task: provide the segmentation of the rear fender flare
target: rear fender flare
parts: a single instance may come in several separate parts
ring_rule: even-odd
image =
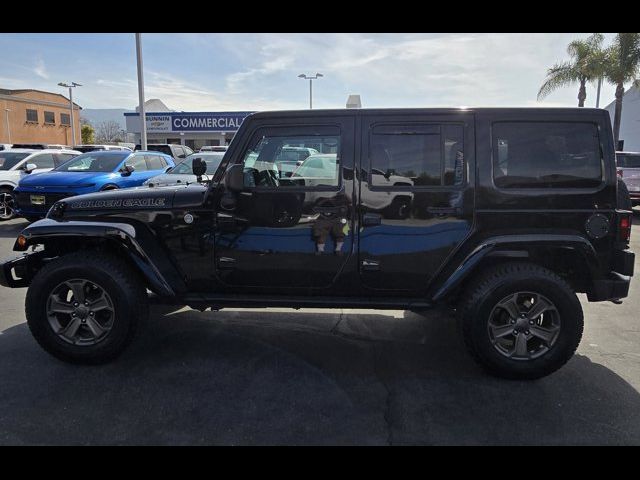
[[[474,273],[481,260],[488,257],[529,258],[531,251],[538,247],[554,247],[560,249],[567,249],[577,252],[583,258],[592,278],[597,277],[598,265],[598,260],[596,252],[590,242],[580,235],[568,235],[554,234],[552,235],[508,235],[492,237],[482,241],[472,252],[468,254],[456,269],[437,289],[431,298],[433,302],[442,300],[467,278]]]

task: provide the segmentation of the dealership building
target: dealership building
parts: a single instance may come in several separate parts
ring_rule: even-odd
[[[145,103],[147,143],[169,143],[185,145],[196,151],[206,145],[228,145],[246,116],[254,112],[178,112],[170,110],[159,100],[150,100]],[[141,134],[140,111],[124,113],[127,133],[134,134],[136,144],[141,142]]]

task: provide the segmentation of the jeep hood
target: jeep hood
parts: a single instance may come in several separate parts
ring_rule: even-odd
[[[185,186],[141,187],[112,190],[69,197],[56,203],[53,209],[62,208],[64,217],[105,212],[113,213],[119,211],[154,210],[162,210],[176,208],[192,208],[202,205],[207,191],[207,187],[199,184]]]

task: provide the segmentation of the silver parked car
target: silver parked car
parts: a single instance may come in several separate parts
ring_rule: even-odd
[[[616,152],[617,164],[617,171],[618,175],[624,182],[627,187],[631,201],[633,206],[640,205],[640,152]]]
[[[204,152],[200,153],[193,153],[166,173],[155,176],[145,181],[142,185],[148,185],[150,184],[158,186],[163,185],[173,185],[187,183],[195,183],[198,179],[193,173],[193,160],[197,158],[204,160],[207,165],[206,176],[209,180],[213,176],[221,162],[225,152]]]

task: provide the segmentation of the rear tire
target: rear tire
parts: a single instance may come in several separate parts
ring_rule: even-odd
[[[534,264],[514,262],[500,265],[492,268],[470,284],[465,293],[467,300],[462,302],[459,317],[465,344],[472,357],[489,373],[502,378],[526,380],[536,379],[551,374],[562,366],[572,357],[580,342],[583,330],[583,313],[579,300],[569,285],[552,271]],[[536,308],[541,309],[550,304],[550,308],[543,310],[543,315],[535,316]]]
[[[27,292],[25,303],[27,322],[34,337],[43,349],[57,358],[70,363],[87,364],[98,364],[110,361],[119,355],[133,339],[138,323],[148,316],[148,301],[145,289],[137,274],[126,263],[111,255],[93,252],[77,252],[60,257],[45,265],[34,278]]]

